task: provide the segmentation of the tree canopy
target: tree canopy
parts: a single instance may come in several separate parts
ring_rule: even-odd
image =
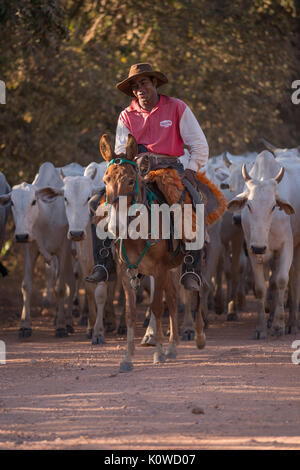
[[[261,149],[260,138],[264,137],[282,147],[299,145],[300,106],[291,103],[292,82],[300,78],[299,12],[296,8],[296,0],[173,0],[82,0],[2,0],[0,7],[0,39],[1,43],[0,78],[6,85],[6,105],[0,105],[0,168],[12,184],[31,180],[42,162],[50,161],[59,166],[75,161],[83,165],[101,160],[98,143],[102,133],[107,132],[114,136],[118,115],[131,101],[115,88],[115,84],[127,76],[130,65],[139,62],[149,62],[168,76],[170,82],[161,88],[161,92],[184,100],[194,112],[208,140],[211,156],[226,150],[235,153]]]

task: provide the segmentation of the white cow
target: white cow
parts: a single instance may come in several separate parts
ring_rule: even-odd
[[[4,205],[6,206],[0,206],[0,252],[1,250],[4,242],[5,236],[5,229],[8,216],[10,209],[9,205]],[[6,195],[7,194],[11,191],[11,188],[6,179],[5,175],[1,172],[0,173],[0,194]],[[8,274],[8,272],[4,265],[0,262],[0,271],[3,277],[4,276]]]
[[[276,158],[282,157],[283,158],[300,158],[300,146],[293,148],[290,149],[286,148],[279,148],[270,143],[264,139],[261,139],[265,146],[275,157]]]
[[[236,320],[238,312],[243,296],[244,287],[241,281],[241,267],[245,266],[243,248],[244,236],[241,224],[240,210],[236,212],[232,215],[228,210],[223,216],[221,224],[220,233],[221,242],[223,246],[224,264],[224,269],[227,282],[227,320]],[[224,162],[229,172],[228,178],[224,179],[220,185],[220,187],[228,201],[237,194],[242,191],[245,182],[242,176],[241,171],[242,165],[247,162],[249,168],[253,166],[257,153],[248,153],[244,155],[237,156],[233,156],[226,152],[223,157]],[[218,305],[221,303],[217,296]],[[222,269],[218,269],[219,274]]]
[[[86,168],[83,176],[69,176],[65,177],[62,173],[63,183],[63,187],[58,189],[50,186],[41,190],[40,194],[45,201],[59,200],[64,201],[68,225],[68,231],[67,235],[68,239],[75,242],[77,254],[83,277],[84,278],[89,274],[94,264],[92,239],[89,210],[88,204],[91,198],[103,190],[104,184],[102,180],[106,167],[106,162],[98,164],[93,162]],[[89,328],[92,333],[92,344],[103,344],[104,340],[103,317],[104,308],[107,296],[107,282],[102,282],[97,285],[85,282],[85,288],[87,297],[89,312]],[[96,314],[95,301],[98,309]]]
[[[63,200],[55,201],[50,205],[43,202],[39,196],[39,190],[50,184],[58,188],[63,185],[54,166],[49,161],[41,165],[39,172],[32,184],[24,183],[14,186],[9,194],[0,196],[0,204],[11,203],[15,225],[15,240],[20,243],[26,243],[25,252],[24,278],[22,283],[23,305],[19,337],[28,337],[32,335],[30,312],[30,302],[32,290],[33,272],[37,258],[41,253],[46,262],[50,264],[53,256],[56,255],[59,263],[59,275],[57,289],[57,306],[56,337],[62,337],[73,331],[71,310],[74,290],[74,280],[70,263],[71,255],[71,242],[66,238],[67,228],[67,222]],[[68,304],[66,314],[64,313],[65,285],[67,281],[69,288]]]
[[[277,297],[271,334],[280,335],[284,333],[284,296],[294,255],[295,275],[295,290],[293,298],[293,310],[290,315],[288,326],[289,330],[295,332],[297,325],[298,315],[299,283],[300,253],[299,249],[300,241],[300,199],[298,193],[298,189],[300,178],[300,166],[288,158],[275,159],[269,151],[263,151],[257,157],[253,167],[249,175],[244,164],[242,171],[243,177],[246,183],[244,191],[229,202],[228,209],[234,211],[242,209],[242,223],[254,277],[255,289],[255,294],[258,301],[258,315],[255,333],[255,338],[263,340],[266,336],[265,307],[266,295],[266,286],[264,274],[264,264],[274,257],[275,267],[272,275]]]

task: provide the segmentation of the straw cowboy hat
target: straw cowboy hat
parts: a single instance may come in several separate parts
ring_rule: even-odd
[[[167,77],[162,73],[158,71],[153,70],[152,66],[148,63],[138,63],[140,64],[135,64],[131,66],[128,77],[124,80],[118,83],[116,86],[120,91],[130,96],[134,96],[132,92],[131,85],[130,83],[132,79],[139,76],[144,75],[152,77],[156,77],[158,82],[157,87],[169,82],[168,81]]]

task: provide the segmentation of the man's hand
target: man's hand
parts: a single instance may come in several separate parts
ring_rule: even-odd
[[[182,177],[182,178],[186,178],[196,189],[198,186],[197,182],[198,182],[196,174],[196,172],[190,169],[186,169],[183,174]]]

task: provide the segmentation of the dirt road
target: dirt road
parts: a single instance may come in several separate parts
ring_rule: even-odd
[[[124,374],[119,374],[119,364],[125,349],[125,339],[113,334],[108,335],[105,346],[92,346],[85,336],[84,328],[77,326],[74,334],[64,339],[54,338],[53,318],[39,316],[33,319],[33,337],[20,341],[17,336],[18,323],[13,321],[1,327],[0,338],[6,345],[6,365],[0,365],[0,449],[300,449],[300,367],[291,362],[292,342],[300,338],[300,334],[262,341],[251,340],[255,319],[253,313],[243,313],[238,322],[227,323],[224,316],[211,315],[206,348],[199,352],[193,343],[180,343],[176,360],[158,366],[152,364],[153,349],[138,347],[143,332],[140,319],[136,342],[137,346],[134,371]],[[248,309],[253,310],[254,304],[248,301]]]

